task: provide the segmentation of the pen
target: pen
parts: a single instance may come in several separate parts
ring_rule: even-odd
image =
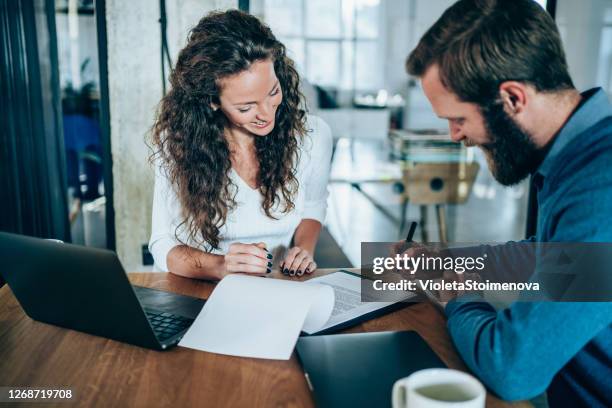
[[[410,228],[407,236],[405,242],[407,243],[412,242],[412,239],[414,235],[417,226],[417,222],[413,221],[410,226]]]

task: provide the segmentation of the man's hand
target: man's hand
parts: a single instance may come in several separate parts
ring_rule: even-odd
[[[462,277],[457,274],[453,271],[444,270],[442,261],[442,269],[439,261],[433,262],[433,258],[443,258],[448,255],[439,248],[418,243],[401,241],[394,246],[394,253],[410,258],[421,259],[418,268],[408,270],[396,269],[396,274],[402,277],[402,279],[426,281],[438,281],[442,279],[446,281],[461,281]],[[416,284],[416,293],[423,295],[435,306],[442,311],[444,310],[446,303],[460,294],[453,291],[435,291],[423,290],[421,284]],[[429,264],[426,259],[430,259]],[[408,265],[414,265],[412,262]]]
[[[422,262],[429,258],[441,257],[439,249],[421,243],[401,241],[394,245],[393,250],[393,254],[394,258],[398,254],[403,257],[418,259],[422,259]],[[424,268],[425,264],[421,263],[416,269],[405,270],[396,268],[395,273],[399,274],[402,278],[411,280],[418,279],[424,280],[429,279],[436,279],[441,277],[444,271],[443,269],[429,268]],[[410,263],[408,264],[412,266],[414,264]]]

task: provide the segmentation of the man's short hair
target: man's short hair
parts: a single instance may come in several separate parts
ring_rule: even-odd
[[[460,0],[444,12],[438,20],[424,35],[407,60],[406,67],[409,74],[420,77],[434,64],[438,64],[440,78],[445,87],[456,94],[463,101],[485,105],[497,99],[499,86],[503,81],[514,80],[530,84],[542,92],[552,92],[574,88],[569,72],[559,33],[552,17],[533,0]]]

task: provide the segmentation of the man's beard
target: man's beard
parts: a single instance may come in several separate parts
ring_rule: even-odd
[[[480,146],[484,152],[490,169],[494,178],[503,185],[508,186],[514,185],[523,180],[537,169],[546,154],[545,149],[537,147],[533,141],[531,135],[517,124],[505,111],[501,103],[494,103],[481,109],[485,125],[490,142]]]

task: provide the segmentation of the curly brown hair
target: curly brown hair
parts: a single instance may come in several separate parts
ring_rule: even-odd
[[[275,218],[270,211],[276,204],[283,214],[294,209],[293,199],[298,188],[296,173],[300,140],[306,131],[305,112],[301,107],[303,97],[299,90],[299,77],[292,60],[287,57],[284,45],[277,40],[269,28],[255,17],[237,10],[224,12],[213,12],[202,18],[189,34],[187,44],[180,52],[176,64],[170,76],[171,89],[161,101],[152,130],[152,141],[155,148],[150,160],[160,159],[170,181],[175,188],[183,210],[183,222],[179,226],[186,226],[189,238],[212,249],[218,249],[220,228],[225,224],[228,212],[235,208],[236,187],[229,177],[231,166],[229,145],[223,133],[229,122],[220,110],[213,110],[211,104],[219,104],[220,80],[247,70],[256,61],[272,60],[283,93],[283,99],[276,112],[275,127],[268,136],[255,138],[255,148],[259,163],[258,185],[263,198],[262,207],[268,217]]]

